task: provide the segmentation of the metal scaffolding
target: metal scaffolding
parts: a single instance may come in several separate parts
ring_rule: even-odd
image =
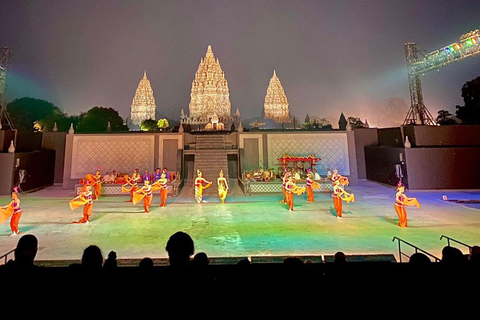
[[[407,64],[409,85],[410,92],[411,106],[404,121],[404,125],[420,124],[423,125],[437,125],[435,120],[425,106],[423,102],[423,97],[420,76],[429,71],[438,69],[441,67],[446,66],[458,61],[480,54],[480,36],[478,29],[465,34],[460,37],[459,41],[424,55],[420,51],[415,43],[410,42],[405,44],[405,51]]]
[[[6,47],[1,47],[0,50],[0,129],[3,128],[13,130],[14,128],[13,123],[8,113],[6,106],[6,95],[7,79],[7,75],[8,67],[10,63],[11,54],[11,50]]]

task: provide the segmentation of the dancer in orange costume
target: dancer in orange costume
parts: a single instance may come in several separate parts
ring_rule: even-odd
[[[227,180],[224,176],[223,170],[220,170],[219,175],[219,176],[217,179],[217,185],[219,198],[221,199],[222,204],[226,203],[225,202],[225,199],[228,193],[229,188]]]
[[[313,190],[316,190],[320,188],[320,184],[317,182],[313,180],[313,176],[311,172],[310,171],[307,175],[306,182],[306,186],[305,184],[307,196],[307,202],[313,202],[314,200],[314,195]]]
[[[295,180],[290,176],[286,182],[285,188],[286,192],[286,202],[289,208],[290,213],[291,212],[293,211],[294,201],[294,194],[299,195],[305,193],[305,191],[306,187],[298,187],[296,184]]]
[[[333,191],[332,196],[334,203],[334,207],[337,214],[337,219],[341,219],[342,217],[342,200],[347,202],[347,203],[356,201],[353,193],[350,194],[345,191],[342,185],[348,185],[349,183],[348,178],[344,177],[340,175],[337,175],[337,176],[333,183]]]
[[[152,185],[152,188],[159,188],[160,190],[160,195],[161,201],[159,206],[162,207],[166,207],[166,203],[168,192],[166,174],[163,172],[162,172],[159,179]]]
[[[12,232],[11,237],[19,234],[18,226],[20,218],[22,214],[22,211],[20,207],[20,201],[18,193],[16,187],[11,195],[12,201],[7,205],[0,208],[0,224],[7,220],[11,215],[10,226]]]
[[[197,169],[197,176],[194,182],[195,194],[195,200],[199,203],[203,203],[207,202],[203,199],[203,190],[211,186],[212,182],[208,181],[202,177],[202,173],[201,171]],[[204,182],[207,185],[203,185]]]
[[[149,180],[146,180],[143,187],[134,192],[133,197],[133,204],[135,205],[139,203],[139,202],[143,200],[143,205],[145,213],[149,213],[152,202],[154,188],[150,184]]]
[[[398,216],[399,220],[400,221],[396,224],[399,226],[403,228],[407,227],[407,214],[405,208],[405,206],[414,206],[414,205],[420,208],[420,204],[416,198],[411,198],[407,197],[404,193],[405,189],[405,187],[400,180],[397,187],[397,191],[395,201],[395,210]]]
[[[87,184],[85,190],[86,191],[81,192],[78,196],[69,201],[69,205],[72,211],[82,206],[84,207],[83,212],[83,218],[77,221],[73,221],[72,223],[87,223],[89,222],[89,218],[92,212],[93,204],[92,188],[91,185]]]
[[[102,181],[102,177],[100,174],[100,168],[97,168],[95,175],[93,176],[94,180],[93,189],[93,200],[98,200],[101,194]]]
[[[290,172],[289,171],[285,171],[287,172],[284,172],[284,175],[282,179],[282,191],[283,197],[282,201],[279,202],[281,203],[287,203],[287,196],[286,189],[286,185],[290,176]]]
[[[122,192],[125,193],[129,192],[130,194],[130,200],[125,201],[127,202],[133,202],[133,198],[134,194],[138,189],[137,179],[133,174],[132,177],[128,177],[128,175],[125,176],[126,182],[123,186],[122,184]]]
[[[95,176],[91,174],[87,174],[84,180],[84,183],[82,187],[80,192],[85,192],[88,185],[89,186],[93,187],[95,185],[96,181]]]

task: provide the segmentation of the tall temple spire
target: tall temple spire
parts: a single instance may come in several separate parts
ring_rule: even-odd
[[[274,69],[273,75],[270,80],[269,84],[265,98],[264,105],[264,111],[265,119],[271,119],[278,123],[287,123],[291,122],[289,110],[289,104],[282,85]]]
[[[191,94],[191,99],[189,105],[190,117],[197,118],[206,118],[207,120],[215,114],[219,117],[229,117],[231,112],[231,104],[229,96],[229,90],[227,81],[218,59],[215,58],[211,47],[209,44],[205,57],[201,59],[199,66],[192,83]]]
[[[147,77],[145,69],[143,77],[140,81],[131,105],[131,119],[132,123],[136,125],[140,125],[142,121],[149,119],[155,119],[156,107],[155,100],[150,82]]]

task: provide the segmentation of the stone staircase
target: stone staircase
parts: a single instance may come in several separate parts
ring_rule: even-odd
[[[228,179],[229,175],[228,168],[228,162],[227,153],[225,147],[225,137],[222,135],[197,135],[194,168],[194,175],[196,176],[197,168],[201,171],[205,179],[213,182],[211,188],[205,189],[204,194],[208,194],[208,195],[217,193],[217,183],[216,183],[220,170],[223,170],[224,176]],[[193,179],[190,179],[189,183],[193,186]]]

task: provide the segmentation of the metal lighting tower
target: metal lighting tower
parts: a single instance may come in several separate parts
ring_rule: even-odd
[[[13,123],[9,115],[6,108],[6,94],[7,78],[7,74],[8,66],[10,62],[11,52],[9,48],[5,47],[1,47],[0,50],[0,128],[7,128],[11,130],[14,130]]]
[[[423,97],[420,78],[425,72],[436,69],[473,56],[480,54],[480,36],[478,29],[465,34],[460,37],[459,41],[424,55],[419,50],[415,43],[406,43],[405,46],[409,83],[411,106],[404,121],[403,125],[417,124],[428,125],[436,125],[436,122],[423,103]],[[423,57],[418,57],[420,53]]]

